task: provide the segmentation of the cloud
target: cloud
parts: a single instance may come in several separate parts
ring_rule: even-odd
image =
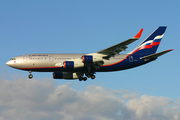
[[[128,90],[119,90],[108,89],[101,86],[90,85],[86,87],[86,91],[79,91],[72,88],[70,84],[64,84],[57,87],[52,79],[33,80],[29,80],[25,79],[18,79],[13,81],[9,81],[4,79],[0,79],[0,120],[47,120],[51,119],[56,120],[95,120],[93,119],[100,120],[153,120],[180,120],[180,101],[175,102],[170,98],[154,96],[144,95],[141,96],[137,93],[132,92]]]

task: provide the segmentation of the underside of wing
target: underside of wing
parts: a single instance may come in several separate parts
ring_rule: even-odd
[[[125,41],[110,47],[105,49],[98,52],[96,52],[102,54],[107,55],[107,58],[114,56],[115,55],[120,53],[118,52],[125,51],[127,47],[127,45],[128,45],[133,42],[139,39],[140,38],[143,31],[143,29],[141,29],[137,35],[132,38],[129,39]]]

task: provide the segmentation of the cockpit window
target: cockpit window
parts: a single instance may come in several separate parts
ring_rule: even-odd
[[[16,60],[16,58],[12,58],[9,60]]]

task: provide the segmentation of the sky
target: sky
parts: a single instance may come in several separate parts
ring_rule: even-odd
[[[59,119],[64,120],[90,120],[94,119],[101,120],[158,120],[180,120],[180,73],[179,75],[180,67],[179,63],[180,59],[179,53],[180,49],[179,44],[180,25],[179,8],[180,1],[176,0],[172,1],[154,0],[149,1],[135,0],[123,1],[115,0],[111,1],[107,0],[93,0],[89,1],[79,0],[74,1],[72,0],[67,1],[57,0],[48,1],[48,0],[39,1],[35,0],[28,1],[18,0],[14,1],[12,0],[6,1],[0,0],[0,53],[1,57],[0,68],[0,119],[5,120],[42,120],[51,119],[55,120]],[[130,52],[155,30],[160,26],[168,26],[157,52],[160,52],[169,49],[174,49],[174,50],[158,58],[157,60],[142,66],[127,70],[114,72],[102,73],[96,73],[96,80],[89,79],[85,82],[76,80],[54,80],[51,73],[45,73],[33,72],[34,77],[31,81],[27,78],[28,72],[14,69],[4,64],[13,57],[26,54],[41,53],[91,53],[99,51],[128,39],[135,36],[142,27],[144,30],[140,39],[129,45],[127,51],[122,53]]]

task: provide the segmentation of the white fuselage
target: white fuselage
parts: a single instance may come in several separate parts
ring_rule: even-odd
[[[29,55],[24,55],[15,57],[11,59],[11,60],[6,63],[7,65],[12,67],[15,68],[24,70],[28,69],[37,68],[58,68],[63,66],[63,62],[66,61],[75,61],[73,60],[81,58],[84,54],[27,54]],[[109,65],[120,61],[124,59],[129,54],[123,54],[121,55],[116,55],[108,60],[103,60],[104,62],[103,66],[104,65]],[[46,72],[55,72],[53,71],[49,71],[49,70]],[[40,70],[39,72],[41,72]]]

